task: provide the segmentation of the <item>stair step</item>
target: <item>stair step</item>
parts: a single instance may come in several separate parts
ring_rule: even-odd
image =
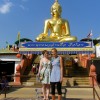
[[[22,85],[25,86],[30,86],[38,88],[43,86],[42,85],[40,82],[39,82],[22,82]]]
[[[81,85],[85,84],[83,85],[88,84],[89,85],[91,83],[87,82],[74,82],[74,86],[76,84],[78,85],[81,84],[79,85],[83,84]]]
[[[36,77],[28,77],[24,78],[21,79],[25,79],[28,80],[29,79],[34,80],[35,79],[36,81]]]
[[[89,78],[87,77],[75,77],[74,80],[74,85],[90,85]]]
[[[74,81],[85,82],[89,82],[89,79],[74,79]]]
[[[85,78],[81,79],[82,78],[78,79],[80,78],[74,78],[74,80],[85,81],[89,81],[89,79],[83,79]]]
[[[89,83],[89,81],[77,81],[79,80],[73,82],[82,83]]]

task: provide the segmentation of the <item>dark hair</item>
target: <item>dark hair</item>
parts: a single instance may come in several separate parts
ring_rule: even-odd
[[[53,50],[56,52],[57,52],[57,49],[55,48],[50,49]]]
[[[24,55],[22,55],[22,59],[26,59],[26,56]]]
[[[43,56],[45,53],[49,53],[47,52],[49,51],[46,50],[42,51]]]

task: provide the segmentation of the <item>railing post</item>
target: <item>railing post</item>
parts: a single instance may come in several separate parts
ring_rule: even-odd
[[[5,99],[6,97],[6,84],[4,89],[5,93]]]
[[[21,85],[21,76],[20,78],[21,72],[21,65],[19,64],[16,68],[16,72],[14,78],[14,85]]]
[[[94,82],[94,76],[90,76],[92,77],[92,81],[93,93],[93,99],[95,100],[95,93]]]
[[[92,82],[93,80],[94,85],[97,85],[96,80],[94,78],[92,81],[91,80],[92,77],[95,78],[96,78],[96,67],[92,64],[91,63],[90,69],[89,76],[92,76],[91,78],[90,79],[90,83],[92,86]]]

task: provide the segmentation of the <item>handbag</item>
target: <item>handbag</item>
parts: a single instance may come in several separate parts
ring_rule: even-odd
[[[44,77],[45,76],[41,74],[39,77],[40,81],[42,81]]]
[[[46,67],[42,75],[41,73],[39,76],[40,81],[42,81],[44,77],[45,70],[48,68]]]

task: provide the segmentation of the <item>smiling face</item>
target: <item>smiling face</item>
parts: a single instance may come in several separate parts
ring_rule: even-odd
[[[52,57],[55,57],[56,59],[57,55],[57,50],[55,48],[51,50]]]
[[[44,57],[48,58],[49,54],[50,53],[46,52],[44,53]]]
[[[49,56],[49,54],[47,50],[44,50],[42,53],[44,57],[48,58]]]

